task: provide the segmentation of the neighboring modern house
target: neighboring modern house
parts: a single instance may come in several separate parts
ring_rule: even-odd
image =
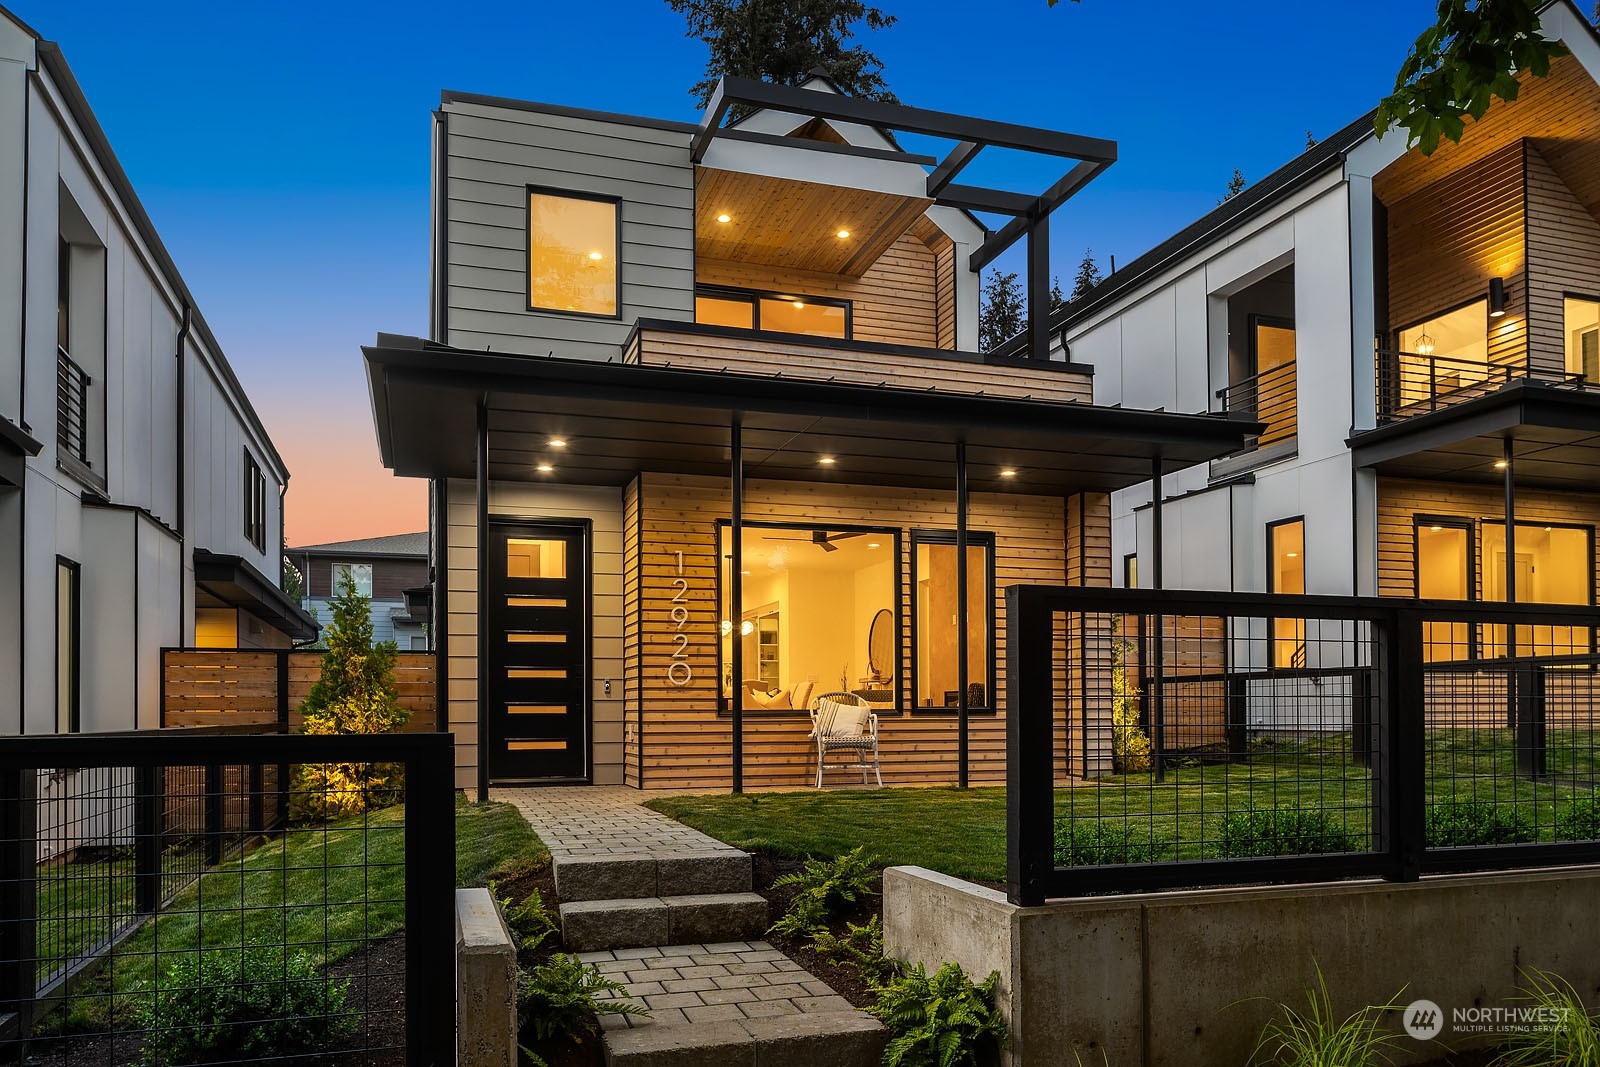
[[[162,647],[213,643],[233,647],[280,647],[315,636],[315,623],[279,590],[282,494],[289,474],[128,181],[58,47],[0,8],[0,693],[0,734],[130,730],[159,724]]]
[[[1595,603],[1600,492],[1600,37],[1571,2],[1556,0],[1541,12],[1545,33],[1572,49],[1543,79],[1525,77],[1517,101],[1496,101],[1456,144],[1444,143],[1431,157],[1405,149],[1403,131],[1378,140],[1366,115],[1127,266],[1055,316],[1051,327],[1075,363],[1092,366],[1095,403],[1194,412],[1227,410],[1255,415],[1266,427],[1243,452],[1199,465],[1169,464],[1161,495],[1159,547],[1148,483],[1112,494],[1112,548],[1118,585],[1566,604]],[[1596,631],[1585,626],[1522,628],[1508,639],[1502,625],[1430,625],[1424,653],[1430,662],[1521,654],[1593,654]],[[1295,619],[1279,619],[1271,643],[1271,668],[1317,668],[1320,649]]]
[[[435,642],[462,787],[528,780],[619,782],[642,786],[796,785],[810,781],[807,696],[841,689],[859,694],[877,713],[885,782],[1003,781],[1007,585],[1111,583],[1109,494],[1150,477],[1154,455],[1183,468],[1237,451],[1253,423],[1225,416],[1168,414],[1092,404],[1095,381],[1086,364],[1047,360],[1049,212],[1116,158],[1114,142],[849,98],[820,76],[796,88],[725,78],[699,126],[449,92],[435,116],[431,340],[383,335],[365,352],[382,461],[400,475],[430,479]],[[1035,302],[1022,358],[976,353],[979,270],[1023,238]],[[962,166],[989,145],[1061,157],[1068,174],[1038,197],[957,183]],[[1106,707],[1086,708],[1076,689],[1057,707],[1064,770],[1087,774],[1109,768]],[[902,150],[894,131],[942,137],[956,145],[942,159]],[[1012,216],[991,233],[969,211]]]
[[[427,626],[431,597],[427,556],[428,534],[424,531],[299,547],[285,550],[286,559],[301,573],[303,585],[301,604],[324,627],[333,619],[329,601],[339,592],[341,577],[348,572],[360,594],[369,597],[374,642],[393,640],[401,651],[430,649]]]

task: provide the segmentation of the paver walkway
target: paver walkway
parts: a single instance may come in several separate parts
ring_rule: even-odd
[[[719,852],[738,854],[739,850],[643,806],[646,800],[669,793],[638,790],[621,786],[495,788],[490,792],[491,800],[513,803],[546,845],[557,865],[564,859],[610,855],[641,855],[668,856],[676,854]]]

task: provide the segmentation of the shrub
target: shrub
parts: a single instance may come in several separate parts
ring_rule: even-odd
[[[1600,840],[1600,797],[1592,795],[1575,799],[1557,814],[1554,825],[1555,839],[1565,841],[1589,841]]]
[[[1231,813],[1223,819],[1219,845],[1220,855],[1227,857],[1257,857],[1355,851],[1357,847],[1356,841],[1342,823],[1321,811],[1278,808]]]
[[[393,641],[373,645],[369,598],[358,593],[348,570],[342,577],[338,595],[329,602],[334,618],[324,635],[326,642],[319,678],[302,704],[302,733],[317,735],[375,734],[397,730],[410,716],[399,704],[394,672],[397,650]],[[402,769],[396,764],[337,763],[297,766],[291,793],[291,816],[300,821],[325,821],[396,803],[402,794]]]
[[[647,1010],[631,1001],[623,985],[602,975],[595,966],[583,964],[576,956],[557,953],[539,966],[524,971],[519,986],[518,1007],[520,1032],[525,1042],[530,1032],[536,1041],[564,1037],[578,1042],[597,1029],[594,1018],[597,1014],[648,1015]],[[543,1063],[536,1054],[523,1050],[535,1063]],[[601,993],[619,994],[615,997],[596,999]]]
[[[1600,1021],[1588,1011],[1582,997],[1569,981],[1554,974],[1536,969],[1519,970],[1522,976],[1519,999],[1527,1005],[1561,1021],[1546,1028],[1532,1026],[1525,1030],[1515,1030],[1506,1035],[1504,1051],[1493,1063],[1498,1067],[1600,1067]]]
[[[945,963],[931,979],[920,963],[899,977],[871,988],[878,1001],[867,1010],[883,1021],[891,1035],[883,1058],[884,1067],[952,1067],[995,1063],[1007,1037],[1007,1028],[994,1003],[999,974],[993,971],[981,985],[975,985],[957,963]]]
[[[516,941],[520,952],[533,952],[558,930],[558,922],[544,903],[540,892],[534,888],[520,904],[515,903],[509,898],[500,898],[492,882],[489,891],[499,902],[508,927]]]
[[[1113,772],[1118,773],[1132,773],[1150,770],[1152,746],[1149,738],[1139,724],[1139,688],[1128,680],[1126,661],[1133,648],[1132,642],[1118,641],[1112,647],[1112,740]]]
[[[785,914],[771,927],[769,931],[796,936],[810,935],[827,924],[841,905],[875,893],[872,886],[876,857],[865,853],[864,847],[860,847],[831,860],[806,859],[802,870],[775,879],[773,887],[794,886],[798,888]]]
[[[325,979],[304,953],[285,957],[279,950],[252,948],[239,951],[213,951],[181,957],[162,977],[159,988],[138,1005],[135,1024],[147,1034],[140,1061],[147,1066],[204,1063],[240,1059],[268,1059],[326,1050],[330,1043],[354,1029],[353,1021],[344,1011],[349,982]]]
[[[1136,833],[1136,827],[1125,823],[1109,823],[1098,821],[1075,822],[1070,819],[1057,819],[1055,823],[1054,861],[1057,866],[1065,867],[1154,862],[1167,858],[1172,848],[1171,842],[1162,837]]]
[[[1425,815],[1425,839],[1429,847],[1441,847],[1505,844],[1534,841],[1536,834],[1525,818],[1511,808],[1499,806],[1489,801],[1452,796],[1429,804]]]
[[[1382,1013],[1398,1008],[1398,993],[1385,1005],[1363,1007],[1342,1019],[1336,1018],[1327,984],[1315,960],[1316,986],[1306,991],[1307,1009],[1302,1011],[1285,1004],[1278,1004],[1278,1011],[1259,1036],[1247,1064],[1265,1063],[1294,1067],[1375,1067],[1378,1063],[1392,1063],[1391,1052],[1402,1047],[1401,1035],[1381,1027]]]
[[[846,923],[846,935],[840,938],[824,926],[814,930],[813,942],[817,953],[827,962],[853,968],[869,986],[883,985],[903,972],[900,962],[885,956],[882,922],[880,915],[873,915],[868,923],[861,925]]]

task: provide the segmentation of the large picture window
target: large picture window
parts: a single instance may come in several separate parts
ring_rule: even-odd
[[[803,712],[818,695],[837,691],[855,692],[880,712],[899,706],[898,639],[884,640],[903,631],[899,623],[898,532],[892,529],[793,526],[745,522],[742,529],[742,605],[736,611],[731,602],[733,551],[730,525],[719,524],[720,589],[719,644],[723,700],[741,699],[745,711]],[[734,641],[741,642],[741,678],[733,677]]]
[[[1600,300],[1568,296],[1564,300],[1564,329],[1566,337],[1565,369],[1569,375],[1581,376],[1590,383],[1600,382]]]
[[[1516,528],[1514,555],[1515,584],[1513,602],[1538,604],[1590,604],[1593,598],[1593,528],[1518,522]],[[1585,626],[1517,626],[1515,655],[1538,656],[1585,654],[1591,651],[1593,629]],[[1506,571],[1507,553],[1504,521],[1484,521],[1480,527],[1484,601],[1507,601]],[[1506,655],[1504,625],[1485,626],[1485,657]]]
[[[1478,300],[1398,332],[1398,381],[1388,384],[1400,406],[1430,402],[1442,396],[1485,381],[1489,373],[1488,344],[1488,308],[1486,300]]]
[[[813,336],[846,339],[851,336],[850,302],[798,294],[769,293],[731,289],[703,289],[696,292],[696,323]]]
[[[913,610],[915,622],[915,706],[921,710],[958,707],[960,692],[958,554],[955,533],[944,531],[914,531],[912,537],[913,561]],[[992,533],[969,533],[967,549],[967,704],[970,709],[993,709],[994,555],[994,538]]]
[[[1270,524],[1266,527],[1269,568],[1269,593],[1299,595],[1305,594],[1305,525],[1302,517]],[[1277,668],[1298,668],[1307,666],[1306,624],[1304,618],[1275,618],[1271,620],[1272,639],[1271,665]]]
[[[1418,598],[1437,600],[1468,600],[1473,598],[1472,565],[1472,530],[1470,522],[1457,519],[1418,517],[1415,521],[1416,589]],[[1424,659],[1428,662],[1442,662],[1468,659],[1472,653],[1472,633],[1467,622],[1424,621]]]
[[[613,317],[619,314],[619,281],[618,266],[620,202],[614,199],[532,189],[528,191],[529,308]]]

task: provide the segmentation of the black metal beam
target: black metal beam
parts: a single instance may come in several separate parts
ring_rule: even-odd
[[[476,436],[476,459],[477,591],[477,703],[478,737],[477,798],[479,803],[487,803],[489,796],[489,753],[493,740],[490,735],[488,708],[489,674],[487,668],[488,632],[482,621],[488,617],[486,585],[488,570],[487,558],[489,538],[487,528],[488,500],[488,427],[487,396],[478,404]],[[448,679],[442,683],[448,688]]]
[[[742,623],[743,616],[742,560],[743,506],[743,444],[741,423],[736,415],[730,426],[731,480],[731,521],[730,528],[731,552],[729,589],[732,602],[729,613],[732,627],[731,654],[732,693],[730,699],[732,792],[737,795],[743,791],[742,715],[744,695],[743,684],[744,675]],[[819,763],[819,778],[822,769]]]
[[[1516,502],[1513,472],[1514,458],[1514,439],[1509,433],[1502,441],[1502,458],[1500,465],[1503,475],[1505,544],[1504,549],[1504,598],[1506,603],[1515,603],[1517,599],[1516,578]],[[1516,690],[1518,680],[1514,674],[1508,677],[1507,726],[1514,729],[1518,727],[1518,700]],[[1516,628],[1508,625],[1505,629],[1506,643],[1506,657],[1513,660],[1516,656]]]
[[[1019,216],[1034,214],[1039,208],[1039,198],[1031,195],[967,185],[950,184],[935,198],[938,205],[973,211]]]
[[[965,441],[957,441],[955,446],[957,503],[956,548],[957,612],[958,752],[958,788],[967,788],[969,783],[969,700],[968,696],[969,674],[968,592],[969,576],[967,549],[969,499]]]
[[[926,188],[927,197],[936,197],[977,154],[983,146],[979,141],[961,141],[935,168],[928,177]]]
[[[1150,716],[1152,731],[1152,771],[1156,782],[1164,779],[1164,710],[1164,616],[1158,613],[1152,616],[1150,706]],[[1158,591],[1164,588],[1163,564],[1164,560],[1163,495],[1164,457],[1157,451],[1152,458],[1152,587]]]
[[[1027,232],[1027,281],[1028,293],[1027,354],[1029,359],[1042,364],[1049,360],[1049,331],[1051,306],[1050,287],[1049,234],[1049,218],[1047,214],[1040,214],[1031,219]]]
[[[1110,163],[1082,162],[1075,166],[1064,176],[1037,198],[1037,213],[1047,215],[1105,169]],[[969,258],[969,270],[979,271],[1026,233],[1028,226],[1028,218],[1014,218],[999,230],[986,238],[984,242]]]
[[[908,132],[1108,164],[1117,159],[1117,145],[1114,141],[831,93],[825,93],[740,77],[724,76],[715,88],[690,148],[696,162],[704,152],[703,140],[709,141],[731,103]]]

